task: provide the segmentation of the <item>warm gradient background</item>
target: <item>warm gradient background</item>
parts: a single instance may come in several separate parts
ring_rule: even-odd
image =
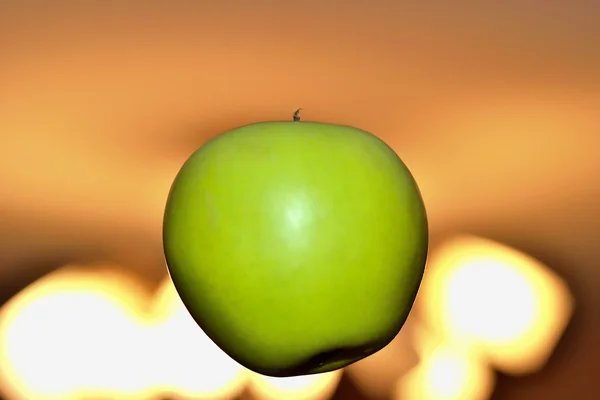
[[[600,2],[517,2],[494,6],[431,5],[407,6],[388,1],[237,1],[107,4],[8,0],[0,2],[0,277],[6,298],[39,275],[67,261],[108,258],[131,266],[154,280],[164,275],[160,233],[162,210],[171,181],[185,158],[209,137],[242,124],[271,119],[290,119],[294,109],[302,106],[304,119],[353,125],[375,133],[391,144],[412,170],[421,187],[429,212],[434,243],[454,231],[468,231],[499,239],[535,255],[565,276],[577,296],[578,314],[550,365],[542,373],[525,379],[500,379],[496,398],[591,399],[599,351],[600,261],[600,156]]]

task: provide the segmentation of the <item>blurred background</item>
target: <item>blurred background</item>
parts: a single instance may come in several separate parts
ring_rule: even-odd
[[[600,207],[600,47],[599,2],[510,2],[494,5],[404,5],[381,1],[266,1],[78,3],[4,0],[0,4],[0,394],[5,399],[325,399],[462,400],[595,398],[597,383],[594,378],[599,353]],[[289,379],[269,379],[244,370],[213,345],[187,315],[166,276],[161,244],[162,212],[171,181],[186,158],[207,139],[239,125],[266,120],[286,120],[298,106],[303,108],[303,119],[352,125],[373,132],[391,145],[411,169],[422,190],[430,218],[431,255],[422,288],[406,327],[385,350],[344,370],[329,374]]]

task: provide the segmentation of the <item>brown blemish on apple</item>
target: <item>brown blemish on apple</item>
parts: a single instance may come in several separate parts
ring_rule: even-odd
[[[347,366],[364,358],[376,352],[380,348],[377,346],[371,346],[369,347],[360,346],[356,347],[345,347],[328,350],[319,353],[292,367],[275,371],[262,371],[261,373],[272,376],[281,377],[308,375],[316,374],[333,371]]]

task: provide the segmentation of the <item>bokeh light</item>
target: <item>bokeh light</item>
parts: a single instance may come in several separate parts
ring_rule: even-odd
[[[573,300],[565,283],[554,273],[535,259],[508,247],[485,239],[466,236],[457,238],[438,248],[429,261],[428,270],[419,295],[418,305],[425,322],[431,327],[440,331],[450,339],[469,342],[497,368],[507,373],[520,374],[533,372],[544,365],[562,334],[573,312]]]
[[[148,369],[139,367],[151,365],[145,361],[147,332],[144,319],[148,296],[139,282],[116,269],[106,269],[96,270],[67,267],[50,274],[27,287],[3,306],[0,316],[0,383],[5,395],[11,399],[78,399],[88,397],[144,398],[147,394]]]
[[[291,400],[325,400],[330,398],[335,390],[341,378],[342,370],[320,374],[283,378],[269,377],[252,373],[251,378],[250,390],[253,395],[261,400],[278,400],[282,399]]]
[[[493,371],[461,344],[446,342],[425,329],[420,329],[416,345],[422,361],[398,382],[395,395],[398,400],[412,399],[427,400],[485,400],[491,397],[494,386],[495,379]]]

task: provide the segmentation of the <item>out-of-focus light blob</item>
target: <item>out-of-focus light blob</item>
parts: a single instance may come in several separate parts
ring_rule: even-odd
[[[495,383],[495,377],[493,371],[487,366],[483,360],[479,359],[461,344],[446,342],[434,337],[430,332],[422,331],[417,344],[418,351],[421,356],[421,362],[399,381],[396,387],[395,398],[399,400],[408,399],[431,400],[486,400],[491,397]]]
[[[143,310],[147,303],[147,294],[137,280],[113,269],[82,269],[74,267],[66,267],[41,279],[27,287],[5,304],[0,313],[0,385],[8,399],[37,399],[41,400],[60,399],[100,398],[143,399],[149,395],[147,370],[138,368],[145,354]]]
[[[155,390],[163,395],[180,399],[204,399],[217,400],[234,398],[242,392],[247,382],[248,371],[223,352],[199,327],[188,312],[178,295],[170,279],[166,278],[158,289],[152,309],[154,320],[155,347],[152,351],[156,367],[154,381]]]
[[[439,248],[430,259],[417,304],[427,324],[453,340],[467,341],[497,368],[505,373],[518,374],[530,373],[542,367],[549,357],[567,325],[573,311],[573,300],[565,283],[555,274],[539,262],[526,255],[508,247],[489,240],[465,236],[451,241]]]
[[[257,374],[251,372],[251,382],[249,387],[252,394],[259,400],[325,400],[331,398],[341,378],[342,370],[337,370],[331,372],[319,374],[292,377],[280,378],[270,377]]]

